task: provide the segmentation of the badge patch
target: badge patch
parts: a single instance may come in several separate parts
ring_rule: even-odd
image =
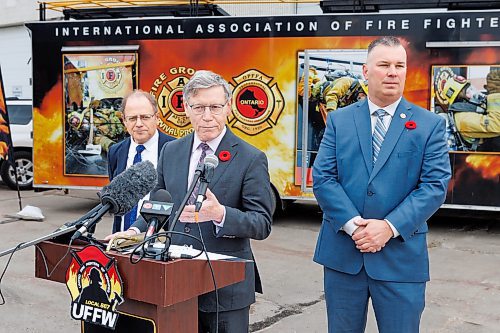
[[[76,320],[79,320],[113,329],[115,328],[119,314],[116,310],[117,305],[123,303],[123,286],[122,281],[117,269],[115,259],[106,255],[102,250],[95,246],[91,245],[79,251],[71,251],[72,256],[72,260],[66,274],[66,284],[72,298],[71,309],[71,317]]]
[[[232,79],[237,84],[233,86],[233,97],[232,112],[229,118],[229,124],[245,133],[249,135],[256,135],[276,125],[285,105],[283,96],[276,82],[270,83],[274,79],[257,70],[251,69]]]
[[[181,137],[193,131],[190,126],[190,121],[184,112],[182,91],[184,87],[195,72],[193,68],[179,67],[169,69],[169,75],[161,73],[153,83],[150,92],[156,99],[160,110],[160,114],[158,126],[162,131],[169,135],[176,137]]]

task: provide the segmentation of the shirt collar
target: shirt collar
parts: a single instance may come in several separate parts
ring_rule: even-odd
[[[215,153],[222,139],[226,133],[226,127],[225,125],[222,131],[217,137],[210,141],[206,142],[212,151],[213,152]],[[202,142],[198,137],[196,133],[195,132],[193,143],[192,152],[196,151]]]
[[[375,104],[368,98],[368,103],[370,114],[371,116],[376,110],[380,109],[382,109],[384,110],[393,117],[400,102],[402,98],[401,96],[398,100],[391,104],[385,107],[380,107]]]
[[[155,144],[157,144],[159,136],[158,131],[157,129],[154,134],[149,140],[142,144],[148,152],[153,150]],[[132,137],[131,138],[131,150],[132,148],[134,152],[139,144],[134,141]]]

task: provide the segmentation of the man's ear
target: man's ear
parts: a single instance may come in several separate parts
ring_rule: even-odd
[[[366,81],[368,78],[368,68],[367,64],[363,64],[362,69],[363,76]]]
[[[187,116],[189,117],[190,116],[190,112],[189,107],[186,101],[184,101],[183,104],[184,111],[186,115]]]

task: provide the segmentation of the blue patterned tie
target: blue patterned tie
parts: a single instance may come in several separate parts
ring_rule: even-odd
[[[208,150],[210,148],[207,143],[202,142],[199,146],[202,150],[198,163],[198,165],[203,164]],[[196,201],[197,195],[198,197],[199,186],[199,182],[197,182],[188,200],[188,205],[193,205]]]
[[[138,208],[136,204],[132,209],[131,211],[127,212],[124,216],[124,229],[122,230],[127,230],[135,221],[137,217],[137,210]],[[136,153],[134,157],[133,164],[136,164],[142,161],[141,153],[145,150],[145,146],[143,145],[138,145],[136,148]]]
[[[375,112],[377,116],[377,119],[372,137],[373,151],[373,164],[375,164],[387,131],[387,129],[383,121],[384,117],[387,113],[384,109],[379,109],[375,111]]]

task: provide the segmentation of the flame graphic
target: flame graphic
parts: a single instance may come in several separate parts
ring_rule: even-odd
[[[8,151],[8,147],[6,143],[4,142],[0,142],[0,159],[6,159],[7,153]]]
[[[7,122],[4,118],[2,114],[0,112],[0,133],[3,133],[8,134],[9,132],[9,128],[7,124]]]
[[[468,165],[481,174],[481,176],[485,179],[497,180],[498,181],[500,173],[500,155],[474,155],[476,154],[467,156],[466,161]]]
[[[110,301],[112,301],[114,300],[116,295],[121,295],[123,294],[122,289],[122,285],[120,281],[117,277],[116,274],[111,274],[110,272],[110,282],[111,286]]]
[[[73,302],[77,298],[80,292],[78,289],[77,284],[77,277],[78,267],[75,261],[73,260],[69,268],[68,269],[66,277],[66,284],[69,291],[71,295]]]

